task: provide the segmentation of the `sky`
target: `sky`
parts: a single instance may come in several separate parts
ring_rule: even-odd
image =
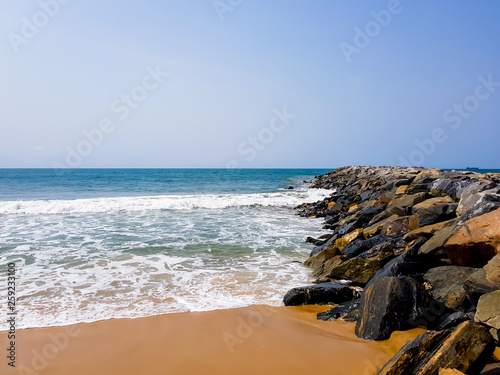
[[[0,168],[334,168],[346,165],[412,165],[443,168],[500,168],[500,30],[498,1],[432,0],[349,1],[331,0],[182,0],[158,1],[96,0],[0,0]]]

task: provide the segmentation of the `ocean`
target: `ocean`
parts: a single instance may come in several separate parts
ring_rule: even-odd
[[[16,263],[17,328],[54,326],[116,318],[133,318],[177,312],[200,311],[239,307],[257,304],[281,305],[282,298],[288,289],[311,281],[310,272],[302,264],[312,247],[304,242],[306,237],[323,234],[321,219],[305,219],[295,214],[293,208],[301,203],[317,201],[329,195],[330,191],[308,188],[313,177],[329,170],[262,169],[250,170],[194,169],[78,169],[59,172],[49,169],[0,169],[0,270],[0,296],[7,296],[7,264]],[[0,314],[6,314],[6,299],[0,301]]]

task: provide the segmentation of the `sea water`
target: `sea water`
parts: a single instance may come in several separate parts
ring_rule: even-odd
[[[322,219],[300,218],[292,208],[302,203],[317,201],[329,195],[330,191],[308,188],[313,177],[327,170],[253,170],[195,169],[82,169],[57,172],[53,170],[5,169],[0,172],[0,296],[7,296],[7,264],[16,263],[17,322],[19,328],[61,325],[113,318],[134,318],[175,312],[200,311],[261,304],[280,305],[286,290],[310,282],[310,271],[301,264],[307,257],[312,248],[304,242],[306,237],[322,234]],[[1,315],[7,313],[7,299],[0,300]]]

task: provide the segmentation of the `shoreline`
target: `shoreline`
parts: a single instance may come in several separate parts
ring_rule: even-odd
[[[136,319],[114,319],[68,326],[24,329],[17,331],[17,347],[18,359],[15,370],[7,367],[6,375],[18,373],[48,375],[119,374],[124,375],[146,373],[151,375],[168,373],[177,374],[188,374],[197,371],[205,373],[232,374],[236,372],[244,374],[272,374],[288,372],[295,374],[306,374],[335,367],[335,374],[375,374],[387,360],[399,350],[403,344],[424,331],[417,329],[411,332],[395,332],[391,339],[384,342],[371,342],[356,338],[353,332],[353,324],[345,322],[324,322],[316,320],[316,314],[324,311],[332,306],[276,307],[261,305],[234,309],[169,314]],[[6,331],[0,331],[0,341],[5,342]]]

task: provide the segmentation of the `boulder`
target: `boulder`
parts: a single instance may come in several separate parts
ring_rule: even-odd
[[[334,279],[347,279],[357,284],[361,284],[363,285],[369,282],[375,275],[390,259],[394,257],[394,253],[392,244],[388,243],[379,245],[357,257],[348,260],[330,269],[328,274],[323,274],[323,276]]]
[[[348,244],[355,240],[359,238],[364,238],[364,234],[363,229],[356,229],[343,237],[338,239],[335,241],[335,245],[341,250],[345,248]]]
[[[380,234],[387,224],[389,224],[393,221],[398,219],[400,215],[393,215],[388,218],[378,222],[364,229],[364,234],[366,238],[369,238],[377,235]]]
[[[400,195],[405,194],[409,186],[407,185],[400,185],[397,189],[395,194],[398,195]]]
[[[334,245],[330,245],[321,251],[315,254],[309,258],[304,262],[304,266],[311,268],[316,268],[320,267],[323,263],[330,259],[331,259],[335,256],[340,254],[340,250],[335,246]]]
[[[437,327],[438,330],[442,330],[451,329],[457,326],[465,321],[472,321],[474,318],[474,313],[467,313],[460,311],[458,311],[444,317],[438,322]]]
[[[325,305],[342,303],[359,297],[359,293],[355,290],[344,285],[333,283],[322,283],[320,284],[303,287],[294,288],[287,292],[283,299],[285,306],[314,305]]]
[[[377,245],[390,241],[388,237],[382,235],[378,235],[373,237],[366,240],[358,240],[352,242],[342,250],[342,254],[348,259],[353,258]]]
[[[419,228],[419,221],[418,216],[414,215],[412,216],[401,217],[386,223],[382,230],[382,234],[392,238],[401,237],[413,230]]]
[[[419,255],[424,256],[431,256],[441,253],[439,252],[444,252],[444,246],[449,240],[459,229],[458,224],[454,224],[450,226],[435,233],[433,237],[426,242],[419,250]]]
[[[405,195],[399,198],[397,198],[393,200],[389,203],[389,207],[392,208],[396,207],[401,209],[407,212],[408,214],[411,213],[411,207],[423,201],[426,195],[426,193],[416,193],[418,194],[409,195]]]
[[[421,226],[424,226],[447,220],[453,219],[456,215],[456,211],[458,204],[454,203],[453,199],[447,196],[448,197],[438,197],[429,199],[417,204],[413,206],[412,210],[413,214],[417,215]]]
[[[452,310],[465,309],[469,307],[470,305],[464,286],[465,281],[478,269],[468,267],[450,266],[443,266],[430,269],[424,276],[424,279],[432,286],[431,293],[432,297],[437,301],[443,304],[448,308]]]
[[[498,200],[498,188],[499,187],[495,188],[495,184],[491,184],[491,182],[477,182],[466,187],[462,192],[460,196],[459,204],[457,210],[457,215],[461,216],[471,211],[478,210],[483,210],[480,208],[489,205],[494,205]]]
[[[480,375],[500,375],[500,363],[492,363],[487,365],[486,365]]]
[[[420,237],[424,237],[429,239],[436,233],[451,226],[456,223],[457,219],[450,220],[426,226],[413,230],[405,235],[403,238],[408,243]]]
[[[433,354],[429,361],[420,368],[415,374],[438,375],[440,368],[452,368],[467,373],[470,371],[474,372],[481,369],[486,365],[488,359],[488,354],[491,355],[492,349],[491,343],[492,338],[486,327],[467,321],[458,326]]]
[[[484,266],[484,270],[486,271],[486,279],[491,282],[494,283],[500,284],[500,255],[497,255],[491,259],[488,263],[488,264]]]
[[[317,317],[318,320],[330,321],[339,319],[345,316],[353,311],[358,308],[360,303],[360,299],[356,299],[351,301],[345,302],[332,309],[318,314]]]
[[[490,293],[500,289],[500,283],[493,283],[486,279],[487,275],[485,269],[479,269],[474,273],[465,281],[464,286],[467,296],[473,305],[477,305],[480,297],[484,294]]]
[[[464,373],[458,370],[454,369],[447,368],[445,369],[439,369],[439,375],[465,375]]]
[[[453,236],[446,242],[445,249],[451,261],[456,265],[481,267],[485,265],[499,252],[500,240],[500,208],[494,211],[474,218],[470,220]]]
[[[366,287],[367,287],[377,280],[384,277],[393,276],[393,277],[419,274],[426,265],[421,263],[421,260],[418,255],[418,250],[426,240],[421,238],[409,244],[403,253],[395,258],[389,261],[383,268],[379,270]]]
[[[414,280],[408,277],[384,277],[379,279],[366,288],[362,294],[360,308],[361,312],[361,316],[356,325],[356,335],[361,338],[369,340],[384,340],[389,338],[392,332],[399,330],[403,330],[409,327],[409,322],[416,319],[419,314],[419,307],[423,299],[423,290]]]
[[[460,216],[461,221],[464,222],[476,217],[480,216],[500,208],[500,195],[497,188],[492,191],[485,191],[469,197],[467,201],[464,204],[461,199],[461,201],[457,209],[457,216]],[[462,202],[463,203],[462,212],[460,209]]]
[[[419,336],[415,339],[406,343],[392,359],[384,365],[384,366],[378,373],[378,375],[411,375],[416,374],[420,365],[427,362],[435,349],[439,347],[450,334],[448,331],[443,331],[439,332],[427,332]]]
[[[422,334],[414,340],[404,345],[401,349],[383,368],[377,375],[438,375],[442,369],[452,369],[466,373],[477,373],[485,366],[492,352],[491,337],[485,327],[471,322],[464,322],[452,332],[447,331],[429,332]]]
[[[482,323],[494,329],[499,330],[500,328],[500,290],[494,292],[486,294],[481,296],[478,303],[476,312],[475,317],[475,321]]]

